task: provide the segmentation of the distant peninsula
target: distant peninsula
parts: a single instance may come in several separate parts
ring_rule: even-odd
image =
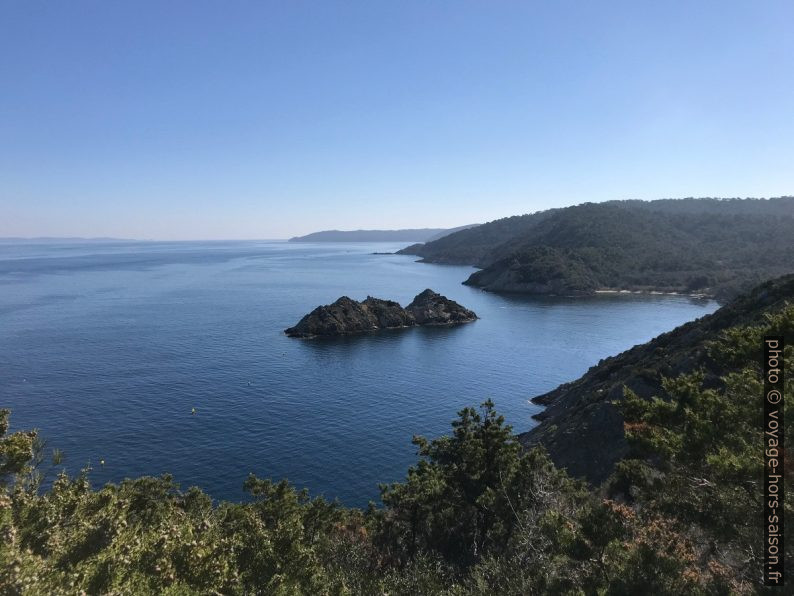
[[[304,317],[295,326],[284,330],[288,336],[298,338],[335,337],[385,329],[395,329],[419,326],[459,324],[476,320],[478,316],[472,311],[430,289],[426,289],[415,297],[413,301],[405,308],[395,301],[379,299],[369,296],[360,303],[346,296],[341,297],[332,304],[318,307]]]
[[[288,242],[415,242],[422,243],[434,241],[453,233],[474,227],[480,224],[473,224],[449,229],[433,228],[386,230],[355,230],[351,231],[331,230],[321,231],[302,236],[290,238]]]

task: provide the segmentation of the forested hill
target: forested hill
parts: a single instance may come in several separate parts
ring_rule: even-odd
[[[695,199],[591,203],[498,220],[427,243],[410,246],[401,253],[419,255],[426,262],[475,265],[484,269],[473,274],[465,283],[493,291],[547,294],[584,295],[600,290],[650,290],[670,292],[702,293],[726,299],[764,280],[791,272],[794,267],[794,196],[771,199]]]
[[[544,445],[557,466],[565,468],[574,476],[583,477],[598,485],[611,474],[616,463],[628,455],[630,449],[624,434],[624,421],[619,405],[627,388],[642,399],[664,395],[663,378],[674,378],[700,370],[704,375],[704,386],[719,389],[723,384],[719,379],[738,365],[723,357],[716,357],[708,348],[727,329],[739,326],[754,326],[762,324],[770,313],[776,313],[794,302],[794,274],[764,283],[713,313],[663,334],[647,343],[601,361],[578,380],[563,385],[531,401],[548,406],[538,417],[542,423],[519,438],[524,445]],[[760,361],[760,338],[756,350]]]

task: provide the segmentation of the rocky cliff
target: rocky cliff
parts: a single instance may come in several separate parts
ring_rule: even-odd
[[[427,288],[421,293],[405,308],[395,301],[384,300],[368,296],[365,300],[358,302],[346,296],[341,297],[332,304],[318,307],[304,317],[293,327],[286,329],[285,333],[291,337],[303,338],[343,336],[378,330],[402,328],[421,325],[448,325],[468,322],[477,319],[476,314],[457,303]]]

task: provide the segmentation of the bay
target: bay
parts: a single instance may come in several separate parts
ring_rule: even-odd
[[[378,497],[377,483],[402,479],[416,457],[411,435],[443,435],[459,409],[491,399],[517,432],[529,430],[538,409],[528,399],[579,376],[598,361],[716,309],[715,302],[680,296],[608,295],[573,299],[494,295],[461,285],[474,268],[416,263],[413,256],[371,254],[394,251],[403,244],[297,244],[273,241],[197,242],[107,242],[51,241],[0,243],[0,407],[12,408],[12,429],[38,428],[47,445],[46,453],[57,447],[66,455],[62,467],[43,466],[50,475],[64,466],[71,474],[90,464],[93,484],[168,472],[184,487],[198,485],[216,499],[242,500],[242,483],[249,472],[290,482],[351,506],[362,506]],[[408,329],[333,340],[295,340],[282,333],[316,306],[346,295],[359,300],[371,295],[407,303],[424,288],[431,288],[477,312],[481,320],[457,327]]]

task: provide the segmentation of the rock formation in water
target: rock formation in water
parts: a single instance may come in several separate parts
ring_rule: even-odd
[[[346,296],[341,297],[332,304],[318,307],[304,317],[295,326],[284,330],[288,336],[302,338],[342,336],[384,329],[392,329],[423,325],[449,325],[473,321],[477,318],[476,314],[457,303],[427,288],[421,293],[405,308],[395,301],[383,300],[369,296],[361,302],[353,300]]]
[[[468,322],[477,319],[476,314],[457,303],[437,293],[430,289],[426,289],[415,297],[405,310],[413,317],[416,325],[444,325]]]

